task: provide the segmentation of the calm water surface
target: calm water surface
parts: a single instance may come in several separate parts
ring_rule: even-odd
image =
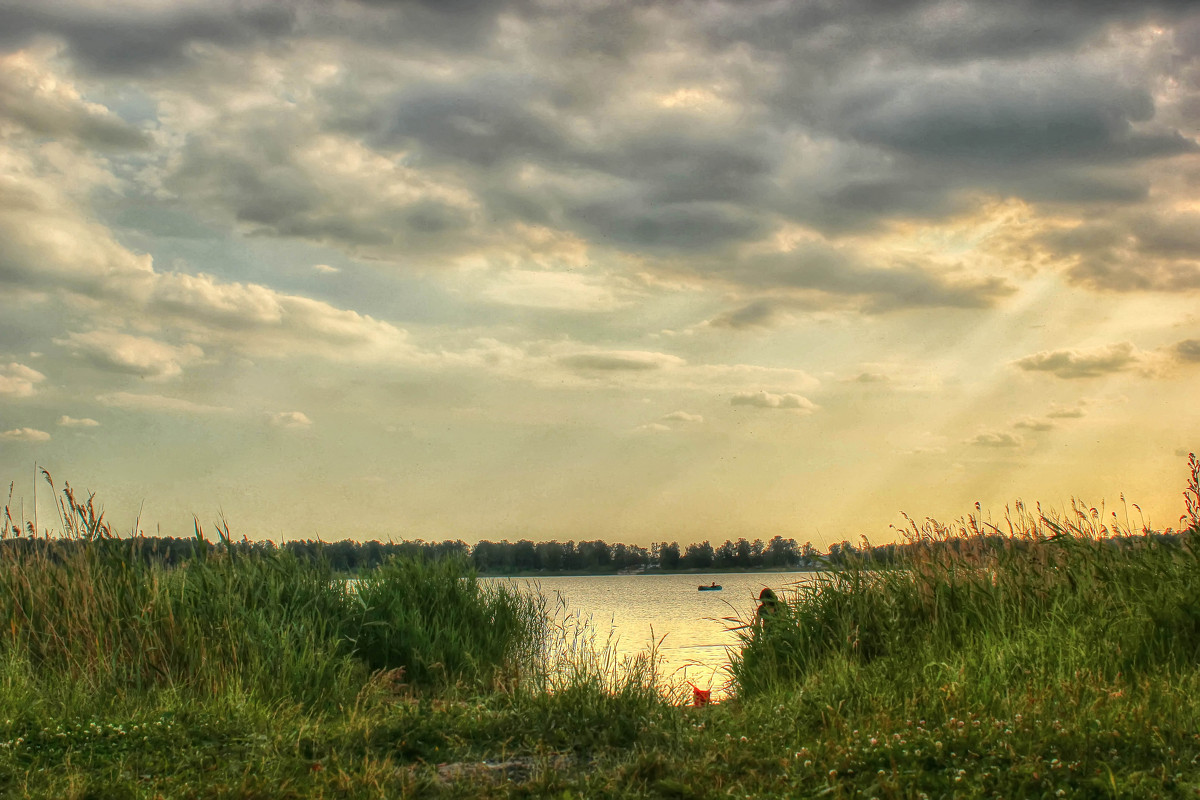
[[[618,653],[631,655],[648,648],[652,640],[663,639],[659,649],[663,675],[678,680],[688,680],[703,688],[721,689],[728,681],[728,649],[738,645],[738,638],[730,629],[738,624],[725,618],[751,620],[760,591],[767,586],[779,593],[816,580],[815,573],[800,572],[760,573],[703,573],[670,575],[596,576],[570,576],[538,578],[490,578],[485,580],[512,582],[527,590],[537,589],[552,602],[565,602],[565,612],[591,618],[601,643],[612,629]],[[698,591],[696,587],[714,582],[724,587],[721,591]]]

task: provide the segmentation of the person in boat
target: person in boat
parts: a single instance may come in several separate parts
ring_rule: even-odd
[[[711,583],[710,588],[716,588],[717,586],[715,580]]]
[[[771,588],[767,587],[760,592],[759,599],[759,604],[755,613],[755,625],[763,625],[767,619],[777,618],[783,610],[783,603],[778,598]]]

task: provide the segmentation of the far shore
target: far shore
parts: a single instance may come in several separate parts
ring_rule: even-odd
[[[632,573],[621,573],[612,571],[566,570],[551,571],[547,570],[540,570],[509,572],[479,572],[478,577],[499,578],[579,577],[623,576],[628,577],[651,577],[661,575],[679,575],[683,574],[712,575],[756,573],[772,574],[801,572],[805,573],[820,572],[829,570],[815,567],[773,567],[769,568],[727,568],[716,570],[695,568],[671,570],[657,569]]]

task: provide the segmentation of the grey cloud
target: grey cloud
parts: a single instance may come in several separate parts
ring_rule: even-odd
[[[779,137],[751,123],[737,128],[702,125],[691,115],[659,114],[652,129],[624,136],[600,153],[584,152],[579,155],[584,164],[641,184],[650,200],[656,203],[722,202],[741,202],[757,204],[770,188],[771,173],[784,155]]]
[[[1061,258],[1069,258],[1073,262],[1066,273],[1070,281],[1090,288],[1113,291],[1183,291],[1200,289],[1200,215],[1194,213],[1139,212],[1109,215],[1104,220],[1084,222],[1073,228],[1051,231],[1040,235],[1035,241]]]
[[[715,276],[749,287],[811,289],[838,295],[865,297],[869,310],[880,312],[903,308],[935,307],[988,308],[1015,290],[1000,277],[975,278],[971,277],[951,278],[908,263],[886,268],[864,265],[845,252],[823,245],[810,245],[793,252],[759,257],[742,263],[726,264]]]
[[[228,46],[246,46],[260,39],[278,37],[292,30],[296,12],[287,4],[231,2],[219,0],[201,3],[172,4],[149,7],[144,4],[125,8],[112,4],[68,0],[64,2],[0,2],[0,47],[20,46],[37,34],[47,34],[63,38],[79,61],[97,71],[113,73],[135,73],[158,67],[175,67],[185,60],[188,47],[194,43],[205,42]]]
[[[978,434],[971,439],[967,440],[967,443],[974,446],[994,448],[1014,448],[1019,447],[1023,444],[1023,440],[1019,436],[1006,432],[998,432],[986,431]]]
[[[1053,419],[1067,419],[1082,418],[1086,415],[1086,411],[1080,406],[1068,408],[1055,408],[1046,413],[1046,417]]]
[[[432,251],[460,251],[476,242],[474,213],[467,207],[450,203],[434,179],[388,160],[375,165],[364,164],[351,173],[334,171],[303,147],[317,135],[297,121],[273,121],[253,118],[245,121],[246,127],[229,133],[211,132],[192,136],[165,181],[167,187],[190,202],[201,201],[220,210],[255,233],[293,237],[342,246],[351,252],[380,257],[414,257]]]
[[[1047,420],[1032,418],[1025,418],[1014,423],[1015,428],[1041,432],[1051,430],[1055,428],[1055,424]]]
[[[558,358],[558,363],[571,369],[589,371],[641,371],[656,370],[664,367],[684,364],[683,359],[663,353],[636,351],[601,351],[575,354]]]
[[[532,4],[521,0],[498,0],[491,2],[476,0],[351,0],[341,4],[318,5],[307,9],[313,13],[308,23],[319,32],[344,36],[357,43],[367,42],[394,48],[401,45],[408,49],[434,48],[465,53],[486,47],[495,30],[499,15],[510,13],[525,16]]]
[[[403,331],[377,319],[302,296],[283,293],[260,284],[223,281],[210,275],[156,271],[149,255],[135,255],[115,240],[110,230],[92,220],[51,181],[37,178],[33,168],[17,170],[0,200],[0,285],[86,297],[88,307],[108,324],[128,318],[143,326],[155,323],[181,324],[189,335],[233,351],[280,354],[296,352],[333,358],[403,358],[415,355]],[[60,343],[105,369],[159,378],[169,377],[202,354],[193,345],[169,346],[149,339],[95,331],[61,338]]]
[[[778,301],[764,300],[758,300],[719,316],[709,321],[712,326],[737,330],[769,327],[776,323],[782,315],[782,310]]]
[[[593,203],[570,209],[570,216],[580,229],[601,240],[609,240],[617,244],[651,249],[662,248],[676,250],[705,250],[737,241],[753,240],[766,232],[770,224],[762,216],[732,204],[715,202],[701,202],[664,204],[652,203],[636,196]]]
[[[382,117],[379,130],[372,138],[377,146],[401,146],[409,142],[419,142],[425,156],[455,159],[486,167],[507,159],[518,158],[553,159],[561,155],[566,146],[558,120],[547,111],[535,112],[530,108],[536,88],[528,83],[494,78],[463,84],[428,84],[411,88],[392,100],[390,107],[377,113]]]
[[[556,91],[545,76],[521,79],[492,77],[460,83],[426,84],[403,91],[375,115],[381,120],[370,138],[377,147],[417,147],[417,158],[435,163],[458,163],[489,171],[490,181],[480,177],[495,213],[542,221],[565,221],[586,234],[624,246],[694,250],[758,237],[772,224],[755,207],[767,193],[767,180],[780,148],[752,127],[723,130],[696,124],[695,118],[666,112],[626,130],[619,126],[600,139],[570,132],[568,115],[546,99]],[[524,185],[509,164],[530,163],[553,170],[560,187],[547,191]],[[586,110],[591,115],[603,113],[595,108]]]
[[[1195,7],[1186,0],[1171,0],[1167,2],[1073,2],[1069,0],[996,3],[984,2],[947,3],[936,0],[848,0],[838,3],[775,3],[764,0],[757,2],[721,2],[709,16],[708,35],[715,44],[726,46],[741,45],[787,53],[832,51],[827,59],[847,50],[874,48],[920,60],[955,63],[983,57],[996,58],[1020,57],[1078,45],[1114,23],[1132,24],[1151,18],[1170,18]]]
[[[41,84],[44,77],[28,69],[20,70],[10,64],[0,71],[0,119],[7,118],[37,135],[59,140],[73,139],[98,148],[127,149],[144,149],[150,145],[150,138],[143,132],[105,109],[85,103],[77,97],[45,90]]]
[[[1082,259],[1067,270],[1067,276],[1072,282],[1092,288],[1115,291],[1188,291],[1200,288],[1200,265],[1193,262],[1167,262],[1156,260],[1132,261],[1116,253],[1097,253]]]
[[[1176,343],[1173,348],[1176,355],[1180,360],[1188,362],[1200,362],[1200,339],[1187,339]]]
[[[1022,370],[1049,372],[1062,379],[1076,379],[1097,377],[1122,371],[1140,363],[1142,357],[1131,342],[1123,342],[1102,347],[1085,350],[1065,349],[1039,352],[1017,360],[1013,363]]]
[[[840,99],[837,127],[857,139],[924,158],[967,160],[976,164],[1021,164],[1045,160],[1111,160],[1174,155],[1197,150],[1197,144],[1176,131],[1140,132],[1132,124],[1147,121],[1154,116],[1154,101],[1148,89],[1124,85],[1107,76],[1041,74],[1033,70],[989,67],[976,74],[959,72],[937,77],[901,74],[877,79]]]
[[[790,263],[741,262],[740,252],[791,222],[835,235],[900,219],[940,219],[966,209],[967,198],[990,193],[1058,203],[1141,204],[1149,191],[1136,161],[1194,151],[1195,143],[1154,117],[1156,76],[1126,69],[1118,80],[1077,49],[1104,27],[1174,14],[1168,4],[1133,6],[1069,4],[812,3],[596,4],[592,11],[521,2],[372,2],[286,5],[198,3],[146,12],[141,19],[78,0],[72,5],[0,5],[0,26],[13,43],[36,31],[58,32],[81,60],[97,69],[130,70],[179,62],[194,41],[240,46],[293,32],[291,59],[310,43],[334,49],[352,44],[332,85],[313,88],[316,105],[290,102],[262,112],[229,111],[212,130],[193,130],[164,183],[185,203],[216,209],[253,233],[301,238],[407,266],[428,265],[507,239],[511,226],[530,223],[577,236],[593,247],[647,256],[645,270],[672,270],[750,290],[816,291],[875,312],[917,307],[988,308],[1013,291],[1007,280],[932,272],[919,264],[869,265],[807,251]],[[301,155],[318,137],[333,135],[394,161],[422,184],[453,186],[458,199],[386,191],[408,180],[396,173],[366,192]],[[1099,257],[1079,262],[1071,278],[1084,285],[1185,288],[1200,284],[1200,272],[1190,268],[1124,267]],[[720,87],[719,111],[661,107],[664,93],[686,86]],[[713,321],[732,328],[771,320],[752,302]],[[383,49],[404,52],[403,65]],[[976,63],[946,67],[970,56]]]

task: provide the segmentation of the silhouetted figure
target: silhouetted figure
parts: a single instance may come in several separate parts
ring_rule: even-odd
[[[755,624],[758,625],[762,624],[769,619],[778,617],[783,608],[783,604],[769,587],[764,589],[760,592],[759,599],[760,602],[755,614]]]

